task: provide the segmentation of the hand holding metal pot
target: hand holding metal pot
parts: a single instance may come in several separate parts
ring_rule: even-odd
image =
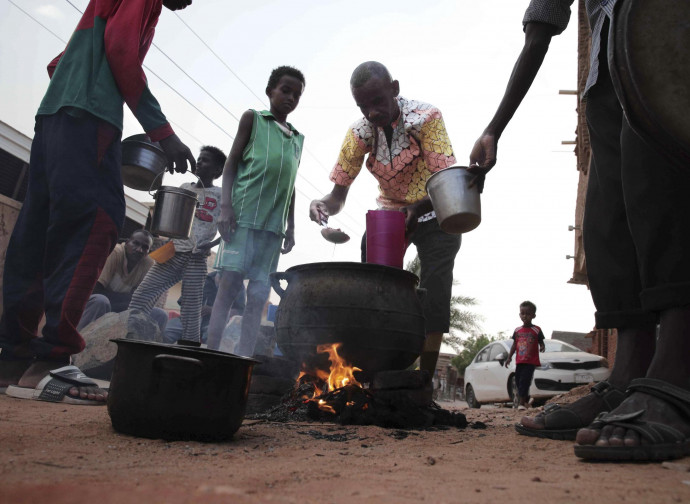
[[[174,134],[159,141],[161,147],[165,153],[168,161],[167,165],[167,169],[171,174],[176,171],[180,173],[186,173],[188,161],[191,168],[191,172],[195,174],[196,168],[196,161],[190,149],[184,144],[181,141],[177,135]]]
[[[475,177],[470,181],[469,188],[477,186],[480,194],[482,193],[486,175],[496,163],[497,155],[497,142],[498,140],[494,134],[485,132],[475,143],[470,155],[470,165],[467,170]]]

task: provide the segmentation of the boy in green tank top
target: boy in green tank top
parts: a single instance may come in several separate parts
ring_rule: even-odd
[[[208,328],[208,348],[219,349],[228,309],[242,287],[244,279],[248,279],[247,300],[243,317],[240,341],[234,350],[235,354],[252,357],[259,332],[261,314],[270,292],[269,274],[276,271],[280,253],[289,253],[294,245],[294,228],[295,180],[301,156],[304,137],[285,119],[297,107],[305,86],[304,75],[298,70],[287,65],[273,69],[265,91],[270,101],[270,111],[247,110],[240,119],[237,133],[225,165],[222,182],[221,212],[218,221],[218,229],[223,239],[216,258],[215,268],[223,271]]]

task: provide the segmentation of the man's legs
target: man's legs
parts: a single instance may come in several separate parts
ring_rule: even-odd
[[[623,132],[625,120],[606,67],[601,61],[599,81],[590,91],[587,106],[587,116],[593,153],[586,202],[584,225],[584,242],[590,288],[596,309],[595,318],[597,328],[618,328],[617,354],[608,382],[617,388],[625,389],[632,379],[644,376],[654,353],[656,334],[656,315],[651,310],[643,308],[640,296],[642,285],[637,249],[629,224],[629,214],[626,206],[627,196],[624,191],[624,172],[631,160],[623,157],[620,145],[625,142]],[[635,142],[643,142],[638,137]]]
[[[623,153],[623,175],[622,184],[628,218],[638,258],[641,283],[641,302],[646,311],[659,312],[659,334],[653,358],[645,377],[660,381],[654,383],[670,390],[660,394],[648,388],[639,389],[638,385],[645,387],[651,382],[636,382],[633,393],[613,412],[619,415],[645,410],[637,422],[654,422],[673,429],[686,438],[690,436],[690,416],[672,404],[665,394],[680,397],[690,392],[690,368],[687,364],[690,353],[690,265],[687,259],[690,254],[690,239],[687,230],[690,225],[690,202],[687,196],[687,189],[690,185],[690,170],[679,163],[669,162],[664,156],[652,149],[624,122],[622,135]],[[579,444],[606,447],[636,446],[643,442],[639,433],[631,428],[609,426],[584,429],[578,433],[577,440]],[[685,401],[685,408],[690,407],[690,401]]]
[[[30,172],[30,188],[8,248],[4,281],[5,295],[5,325],[0,343],[4,349],[2,360],[29,356],[38,360],[24,373],[18,383],[22,387],[34,387],[50,370],[69,362],[70,355],[82,351],[84,343],[76,327],[105,261],[113,247],[124,218],[125,205],[120,172],[120,131],[89,115],[77,118],[63,112],[39,119],[33,144]],[[36,330],[44,311],[46,319],[42,337],[37,337]]]
[[[597,328],[618,328],[616,357],[608,381],[611,387],[599,388],[572,404],[532,417],[523,417],[520,424],[528,430],[518,430],[525,435],[537,431],[549,438],[548,431],[571,431],[567,437],[572,438],[578,428],[589,425],[600,412],[613,410],[623,399],[624,391],[632,379],[645,376],[655,349],[656,314],[643,308],[640,298],[642,284],[635,245],[630,229],[623,184],[623,162],[621,148],[624,117],[607,70],[605,57],[600,60],[600,73],[597,84],[589,91],[586,110],[592,148],[592,154],[584,217],[584,243],[591,294],[596,308],[595,319]]]
[[[77,328],[79,331],[95,320],[112,311],[110,301],[107,297],[101,294],[92,294],[89,298]]]
[[[417,249],[421,267],[420,278],[420,288],[426,289],[423,305],[426,322],[425,330],[426,336],[425,344],[420,357],[420,369],[427,371],[433,376],[441,346],[443,334],[449,332],[450,310],[450,301],[452,294],[454,260],[461,246],[461,235],[453,235],[445,233],[441,230],[436,218],[428,221],[420,223],[411,238]]]

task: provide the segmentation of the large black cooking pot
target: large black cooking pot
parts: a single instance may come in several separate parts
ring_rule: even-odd
[[[425,341],[425,321],[417,287],[419,278],[412,273],[401,269],[375,264],[347,262],[327,262],[301,265],[271,275],[273,289],[281,296],[275,322],[277,343],[282,352],[292,359],[325,369],[329,369],[328,356],[315,352],[318,344],[342,342],[339,354],[351,364],[363,370],[357,378],[365,380],[378,371],[404,369],[411,365],[420,354]],[[287,281],[287,289],[282,288],[280,281]]]
[[[188,440],[217,441],[230,439],[239,428],[244,417],[253,366],[259,361],[243,357],[207,349],[177,345],[170,345],[126,339],[114,339],[117,348],[107,404],[113,427],[120,432],[137,436],[173,440]]]

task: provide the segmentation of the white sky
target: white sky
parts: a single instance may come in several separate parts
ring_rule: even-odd
[[[328,174],[349,124],[361,116],[349,92],[349,76],[356,65],[369,59],[383,62],[400,82],[401,95],[434,104],[441,109],[459,164],[467,165],[470,150],[497,107],[523,40],[521,20],[528,0],[428,0],[424,2],[405,0],[294,0],[195,0],[193,5],[176,14],[164,9],[154,42],[167,56],[153,46],[146,60],[149,85],[181,139],[197,154],[201,144],[212,144],[228,153],[237,128],[237,118],[248,108],[265,108],[264,88],[271,69],[284,63],[302,69],[308,83],[299,107],[288,119],[307,137],[297,184],[295,249],[280,259],[279,271],[299,264],[327,261],[358,261],[366,210],[375,208],[376,182],[365,169],[356,180],[343,213],[331,218],[331,226],[342,228],[354,238],[346,244],[335,247],[321,239],[320,228],[308,219],[308,203],[331,190]],[[576,97],[557,94],[560,89],[576,89],[576,12],[566,33],[554,38],[539,76],[499,143],[498,164],[489,175],[482,199],[482,225],[465,236],[455,264],[456,293],[478,299],[474,311],[484,317],[484,333],[509,332],[519,325],[519,303],[527,298],[538,305],[536,322],[548,337],[553,330],[588,332],[593,326],[593,307],[587,287],[565,283],[571,278],[574,236],[567,226],[573,223],[578,175],[571,145],[561,146],[561,140],[575,140]],[[17,5],[66,42],[81,15],[67,0],[0,0],[0,119],[32,137],[33,119],[48,82],[46,64],[64,48],[64,43],[21,11]],[[127,110],[123,137],[142,132],[140,127]],[[190,175],[165,176],[164,185],[177,185],[194,178]],[[148,193],[126,189],[129,194],[145,202],[151,199]],[[211,98],[178,69],[169,58],[211,94]],[[221,59],[223,63],[183,24],[188,24]],[[87,0],[70,0],[81,11]],[[413,246],[405,259],[414,256]]]

